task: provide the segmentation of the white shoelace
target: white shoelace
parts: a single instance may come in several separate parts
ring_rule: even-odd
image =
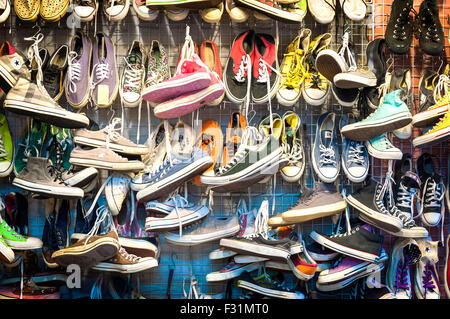
[[[68,68],[67,73],[69,84],[69,91],[73,94],[77,92],[77,85],[76,83],[80,81],[81,77],[81,63],[79,62],[75,62],[75,61],[78,56],[77,52],[72,51],[70,53],[69,51]]]
[[[125,259],[134,263],[136,263],[142,258],[135,255],[128,253],[122,246],[119,251],[119,254]]]
[[[4,143],[3,138],[0,134],[0,158],[3,158],[8,156],[8,151],[7,153]]]
[[[106,138],[106,148],[109,148],[110,141],[113,140],[117,140],[124,137],[118,132],[123,130],[122,129],[122,120],[119,118],[114,118],[109,125],[108,124],[105,128],[101,129],[106,132],[107,137]]]
[[[90,238],[96,235],[101,225],[108,216],[108,212],[109,212],[108,208],[105,206],[101,206],[96,210],[96,214],[97,216],[93,226],[91,229],[88,233],[84,243],[84,246],[86,246]],[[94,201],[93,206],[95,206],[95,202]]]
[[[420,214],[418,216],[414,217],[413,218],[414,210],[413,204],[414,202],[414,197],[417,197],[417,193],[413,190],[414,189],[408,190],[401,182],[399,186],[399,190],[397,193],[397,206],[400,207],[407,209],[410,209],[410,214],[413,219],[417,218]]]
[[[364,152],[363,147],[365,146],[361,143],[356,143],[350,146],[349,147],[349,161],[348,159],[349,164],[355,163],[355,164],[359,165],[363,165],[365,161],[365,157],[363,156]]]
[[[338,54],[344,58],[345,62],[349,64],[348,66],[349,68],[348,70],[349,72],[358,70],[357,69],[357,65],[356,60],[349,48],[349,33],[345,32],[342,38],[342,46]]]
[[[144,70],[143,68],[139,69],[134,66],[135,65],[130,64],[127,57],[124,57],[127,67],[124,72],[124,87],[129,89],[132,90],[140,90],[142,86]]]
[[[447,96],[448,99],[449,93],[450,77],[444,74],[440,74],[442,75],[439,75],[439,79],[433,93],[434,100],[436,104],[444,97]],[[446,101],[449,102],[450,104],[450,101]]]
[[[323,167],[325,165],[334,164],[332,165],[336,164],[336,161],[334,149],[332,147],[328,148],[326,148],[323,144],[319,145],[320,155],[319,163],[320,167]]]
[[[98,63],[94,65],[92,73],[96,75],[91,78],[91,81],[90,86],[92,90],[99,84],[103,81],[107,79],[109,79],[109,63]],[[97,81],[93,80],[95,79],[93,78],[97,78]]]
[[[268,233],[269,227],[268,229],[269,209],[269,203],[267,199],[263,200],[259,209],[256,217],[254,226],[255,232],[255,237],[256,235],[260,235],[263,237],[267,239],[268,237]]]

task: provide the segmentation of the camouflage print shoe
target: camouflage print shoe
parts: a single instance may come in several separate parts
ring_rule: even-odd
[[[145,84],[145,88],[155,85],[164,81],[171,77],[170,69],[168,63],[168,58],[165,47],[158,42],[157,40],[153,40],[148,56],[148,63],[147,76]]]

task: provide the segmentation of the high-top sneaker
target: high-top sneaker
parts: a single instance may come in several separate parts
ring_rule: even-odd
[[[13,168],[14,145],[12,141],[11,134],[6,116],[4,114],[0,114],[0,177],[6,177],[12,172]]]
[[[306,163],[305,153],[303,145],[303,128],[300,117],[299,115],[291,111],[287,111],[282,118],[284,122],[282,135],[281,138],[289,157],[289,162],[281,171],[281,175],[284,180],[291,183],[299,181],[303,174],[305,169]]]
[[[23,54],[18,51],[14,53],[9,55],[5,55],[0,57],[0,86],[2,90],[6,93],[15,86],[19,78],[22,77],[26,79],[31,79],[31,65],[27,58]]]
[[[140,41],[135,40],[130,47],[125,58],[126,65],[122,73],[119,92],[125,107],[138,107],[142,100],[142,90],[144,85],[145,69],[147,54],[145,49]]]
[[[29,237],[23,236],[14,231],[5,221],[5,220],[0,217],[0,234],[9,247],[16,250],[25,250],[38,249],[42,247],[42,242],[39,238]]]
[[[440,299],[439,282],[437,268],[437,264],[439,260],[438,253],[438,241],[432,241],[429,239],[421,239],[417,241],[421,253],[421,257],[416,266],[414,278],[414,288],[415,294],[418,299]]]
[[[387,25],[385,35],[386,43],[390,51],[397,54],[404,54],[408,52],[410,48],[412,39],[412,31],[411,29],[412,25],[411,20],[409,15],[413,6],[413,0],[393,0],[389,21]]]
[[[418,20],[420,30],[419,44],[424,53],[434,56],[439,56],[444,49],[444,44],[445,38],[442,26],[440,21],[439,14],[439,8],[437,4],[436,0],[425,0],[420,4],[419,14],[417,18]]]

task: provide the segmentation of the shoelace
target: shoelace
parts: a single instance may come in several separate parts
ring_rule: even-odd
[[[450,77],[444,74],[440,74],[442,75],[439,75],[439,78],[433,93],[433,96],[435,104],[439,103],[444,97],[447,99],[447,103],[449,103],[450,105],[449,96]]]
[[[283,55],[286,57],[293,56],[293,60],[290,68],[286,76],[284,81],[284,85],[290,88],[300,88],[305,78],[307,71],[302,61],[301,57],[303,54],[303,50],[299,49],[298,48],[295,52],[291,52]]]
[[[53,182],[57,182],[60,184],[62,184],[66,185],[66,184],[62,177],[62,172],[60,168],[55,165],[48,165],[47,168],[50,175],[53,179]]]
[[[110,142],[111,140],[116,141],[120,139],[125,139],[119,132],[123,131],[122,130],[122,120],[119,118],[114,118],[109,125],[102,129],[106,134],[106,148],[109,148]]]
[[[430,289],[431,290],[437,289],[433,281],[434,278],[438,283],[436,274],[435,269],[432,264],[428,261],[425,266],[422,278],[423,287],[425,292],[424,295],[425,298]]]
[[[103,81],[110,78],[109,77],[110,73],[109,68],[109,63],[105,62],[100,62],[96,64],[95,64],[93,68],[92,73],[96,75],[92,77],[90,83],[90,87],[93,91],[97,85]],[[96,82],[95,78],[97,78]]]
[[[303,149],[300,141],[296,140],[293,145],[291,149],[291,147],[288,143],[284,143],[283,145],[285,154],[287,154],[289,160],[288,165],[293,165],[299,163],[303,158],[302,151]]]
[[[428,134],[432,132],[439,131],[437,130],[442,129],[443,125],[448,119],[450,112],[450,111],[447,111],[444,116],[442,116],[439,120],[430,130],[425,133]]]
[[[397,203],[396,203],[398,207],[402,207],[404,210],[408,210],[409,208],[411,216],[415,215],[414,214],[414,210],[413,205],[414,201],[414,197],[417,197],[417,193],[414,188],[409,189],[400,182],[399,188],[397,194]],[[412,219],[419,217],[417,216]]]
[[[350,236],[354,234],[358,231],[359,231],[359,226],[358,226],[354,228],[349,231],[345,232],[346,233],[341,233],[335,234],[330,236],[330,238],[337,238],[346,237]]]
[[[119,254],[125,259],[132,262],[132,263],[136,263],[142,258],[135,255],[128,253],[122,246],[119,251]]]
[[[96,219],[93,226],[89,232],[88,233],[86,238],[84,242],[84,246],[86,246],[90,238],[97,234],[101,225],[105,220],[108,216],[109,209],[104,205],[99,207],[96,211]],[[92,206],[95,206],[96,201],[94,201]]]
[[[131,57],[127,56],[129,57],[124,57],[127,67],[125,70],[124,75],[124,88],[131,91],[137,91],[139,92],[142,86],[143,77],[144,73],[144,69],[142,68],[138,68],[134,65],[129,63],[129,58]]]
[[[319,165],[321,167],[329,165],[331,165],[335,166],[336,164],[336,158],[334,149],[331,147],[328,148],[321,144],[319,147],[320,154]]]
[[[77,84],[81,79],[81,64],[77,59],[78,55],[76,51],[71,51],[70,53],[69,51],[68,66],[67,73],[69,85],[68,90],[69,88],[69,92],[73,94],[77,92]]]
[[[397,264],[396,281],[396,285],[395,290],[396,294],[399,290],[404,290],[408,291],[409,289],[409,271],[408,262],[409,260],[407,256],[405,256],[403,261],[401,261]]]
[[[401,40],[405,40],[406,38],[405,24],[407,24],[408,23],[409,15],[411,8],[410,4],[407,2],[405,2],[405,6],[400,13],[398,18],[396,20],[394,26],[393,34],[394,39]]]
[[[365,161],[364,152],[364,144],[360,142],[352,141],[349,147],[348,156],[349,156],[348,163],[350,165],[353,163],[359,165],[363,165]]]
[[[9,155],[5,147],[3,138],[0,134],[0,158],[4,158],[8,156]]]
[[[248,79],[248,75],[251,74],[251,59],[249,55],[247,54],[245,55],[243,55],[241,60],[237,74],[235,76],[236,81],[238,81],[240,83],[246,82],[245,81],[247,77],[247,81]]]
[[[7,231],[5,232],[11,233],[9,234],[13,236],[18,239],[20,239],[19,240],[24,238],[23,236],[17,233],[3,220],[1,216],[0,217],[0,224],[3,224],[3,228]]]
[[[348,72],[355,71],[357,68],[357,64],[355,58],[350,50],[349,45],[349,33],[347,32],[346,31],[342,37],[342,45],[340,50],[338,54],[343,57],[346,62],[346,64],[347,62],[349,67]]]
[[[37,67],[38,75],[37,73],[36,81],[38,86],[41,91],[45,91],[46,92],[42,84],[43,78],[43,73],[42,66],[43,62],[40,55],[39,54],[39,43],[43,40],[44,36],[44,35],[40,32],[31,37],[25,38],[23,39],[26,41],[31,41],[33,42],[28,49],[27,56],[28,54],[28,60],[31,61],[35,60]]]

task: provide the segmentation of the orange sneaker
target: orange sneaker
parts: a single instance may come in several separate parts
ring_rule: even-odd
[[[247,126],[247,123],[245,118],[241,113],[237,112],[233,112],[228,123],[228,128],[227,126],[225,145],[223,151],[222,162],[220,166],[225,166],[231,159],[237,151],[241,143],[242,139],[242,135],[244,131]]]
[[[202,174],[204,175],[214,175],[214,167],[218,161],[220,157],[223,146],[223,139],[224,141],[222,130],[220,126],[216,121],[211,120],[207,120],[202,122],[202,129],[198,136],[197,141],[196,147],[201,148],[211,156],[214,162],[215,163]],[[204,184],[200,180],[200,176],[196,176],[193,180],[195,184],[200,185]]]

